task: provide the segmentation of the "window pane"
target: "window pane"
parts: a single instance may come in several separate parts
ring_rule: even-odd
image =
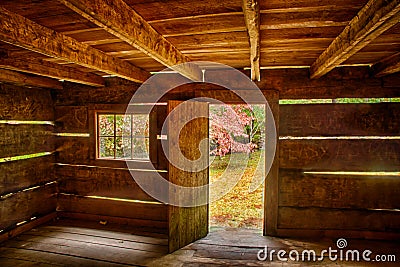
[[[100,136],[113,136],[114,134],[114,115],[100,115],[98,116],[99,124],[99,128]]]
[[[133,158],[140,159],[148,159],[149,157],[149,152],[148,154],[149,148],[149,142],[148,138],[133,138]]]
[[[112,137],[100,137],[99,148],[99,157],[102,158],[110,158],[108,157],[114,158],[114,138]]]
[[[135,136],[149,136],[149,117],[148,115],[144,115],[137,114],[133,115],[133,121],[134,125],[133,130],[134,133],[132,134]]]
[[[131,134],[131,115],[116,115],[116,135],[119,136],[130,136]]]
[[[116,158],[131,158],[131,138],[129,137],[117,137],[116,140]]]

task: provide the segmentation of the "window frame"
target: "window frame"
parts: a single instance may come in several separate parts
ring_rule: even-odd
[[[90,159],[99,162],[104,163],[104,165],[124,163],[127,161],[131,162],[146,163],[150,163],[156,164],[157,160],[157,136],[156,132],[157,124],[157,118],[155,110],[154,108],[149,113],[149,105],[129,105],[129,114],[141,114],[149,116],[149,134],[148,138],[149,146],[149,159],[129,158],[103,158],[99,157],[99,140],[100,142],[98,114],[122,115],[126,114],[128,105],[114,104],[90,104],[89,107],[90,142]],[[116,132],[114,128],[114,139]]]
[[[150,159],[150,146],[147,152],[147,158],[137,158],[133,157],[134,147],[133,142],[134,138],[147,140],[147,142],[150,142],[150,114],[144,113],[128,112],[130,113],[108,112],[96,111],[96,128],[97,126],[96,133],[97,133],[96,138],[96,159],[115,160],[134,160],[145,161]],[[147,116],[149,131],[148,135],[133,135],[135,125],[134,124],[134,115],[145,115]],[[101,135],[99,119],[100,115],[113,116],[114,118],[114,124],[113,135]],[[128,138],[130,141],[131,157],[117,157],[117,149],[116,142],[118,138]],[[101,138],[112,138],[114,144],[113,153],[113,157],[100,157],[100,148]],[[122,134],[122,135],[117,134],[117,123],[116,125],[117,116],[124,116],[126,115],[130,116],[129,122],[130,126],[130,135],[126,135]]]

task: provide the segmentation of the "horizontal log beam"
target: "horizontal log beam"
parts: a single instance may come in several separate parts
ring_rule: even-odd
[[[370,0],[358,13],[338,36],[310,67],[310,78],[318,78],[324,75],[359,51],[384,32],[396,24],[400,21],[400,0]]]
[[[41,76],[74,82],[99,87],[103,87],[105,83],[103,78],[101,76],[91,73],[83,72],[71,67],[65,66],[58,64],[46,61],[42,59],[31,58],[21,57],[20,58],[16,57],[4,57],[0,59],[0,68],[24,72]]]
[[[383,59],[377,63],[373,65],[374,73],[375,73],[375,77],[380,77],[394,73],[399,72],[400,70],[400,52]]]
[[[150,77],[149,73],[127,62],[109,55],[88,45],[82,43],[72,38],[56,32],[50,29],[40,25],[24,17],[0,7],[0,21],[3,21],[0,25],[0,40],[20,47],[52,57],[60,59],[86,67],[100,71],[136,82],[143,82]]]
[[[62,83],[56,80],[44,77],[40,77],[23,74],[15,71],[0,69],[0,82],[4,82],[11,83],[19,85],[24,85],[36,87],[40,87],[54,89],[63,89],[63,87]]]
[[[200,68],[194,64],[188,64],[176,66],[178,64],[190,62],[190,59],[184,55],[171,43],[163,36],[159,33],[145,20],[122,0],[107,1],[105,0],[58,0],[62,3],[74,11],[120,39],[130,44],[149,56],[167,67],[175,70],[184,76],[195,81],[202,81],[202,73]]]

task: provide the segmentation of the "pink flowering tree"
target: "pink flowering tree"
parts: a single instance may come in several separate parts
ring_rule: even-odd
[[[265,120],[263,108],[259,106],[241,105],[212,105],[210,111],[210,123],[211,127],[210,131],[211,147],[211,152],[209,153],[222,157],[229,153],[241,152],[244,153],[250,153],[259,148],[262,141],[263,128]]]

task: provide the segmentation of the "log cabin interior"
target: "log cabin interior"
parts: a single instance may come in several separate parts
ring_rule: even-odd
[[[350,248],[362,248],[393,255],[398,253],[400,232],[400,103],[396,102],[400,95],[400,0],[206,0],[0,0],[0,262],[1,266],[213,266],[262,266],[267,263],[257,260],[257,253],[266,246],[277,249],[321,249],[335,246],[336,238],[346,238]],[[208,181],[208,170],[181,171],[169,163],[163,144],[174,146],[171,140],[174,135],[179,136],[178,144],[188,158],[196,159],[198,143],[208,136],[208,121],[196,121],[182,134],[169,127],[167,133],[161,132],[167,115],[181,102],[198,97],[212,98],[228,103],[241,103],[242,99],[229,89],[235,89],[245,94],[252,90],[247,84],[253,80],[267,100],[274,116],[277,137],[276,153],[272,156],[272,166],[266,178],[264,196],[264,221],[262,233],[247,229],[222,229],[208,233],[208,205],[189,208],[165,204],[145,192],[131,176],[144,176],[156,173],[171,182],[184,186],[195,186]],[[162,87],[187,82],[159,98],[146,118],[150,131],[133,136],[149,148],[147,153],[132,147],[128,166],[116,147],[110,155],[98,148],[100,143],[121,137],[115,129],[112,134],[100,132],[98,124],[101,116],[122,116],[136,91],[151,77],[164,74]],[[197,61],[206,61],[224,64],[247,75],[247,82],[229,78],[229,71],[202,63],[176,66]],[[229,88],[202,82],[222,77]],[[194,103],[187,111],[208,113],[208,109]],[[128,114],[131,124],[142,114],[138,107]],[[279,261],[275,256],[270,260],[289,267],[294,263]],[[321,265],[338,264],[325,257]],[[351,262],[340,262],[339,265],[359,266]],[[343,103],[343,99],[355,100]]]

